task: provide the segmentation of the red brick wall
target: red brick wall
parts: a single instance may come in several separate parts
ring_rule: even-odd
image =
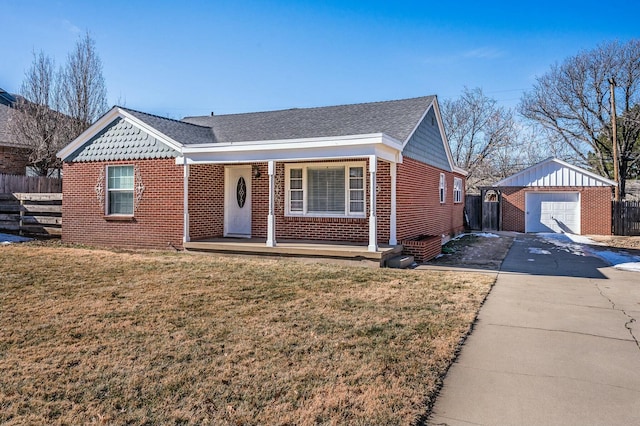
[[[610,187],[502,187],[501,191],[502,195],[501,205],[502,213],[502,229],[506,231],[525,232],[525,193],[530,192],[551,192],[568,191],[580,193],[581,207],[581,233],[587,235],[611,235],[611,207],[612,191]]]
[[[337,218],[305,217],[285,217],[285,168],[284,163],[277,164],[276,193],[280,195],[276,197],[276,238],[287,239],[318,240],[368,243],[369,224],[368,219],[370,206],[368,160],[365,167],[366,201],[365,218]],[[376,180],[380,189],[386,184],[384,175],[389,173],[389,166],[379,161]],[[378,243],[387,243],[389,239],[388,217],[386,225],[378,223]],[[385,206],[389,201],[384,199],[384,193],[379,193],[377,200],[377,214],[384,210]],[[353,161],[362,161],[365,159],[353,159]],[[266,225],[266,214],[263,221]]]
[[[63,242],[128,247],[166,248],[169,243],[177,247],[182,247],[183,169],[173,159],[159,160],[125,161],[102,163],[64,163]],[[438,197],[438,184],[440,170],[405,157],[404,163],[398,165],[397,206],[398,240],[416,237],[420,235],[449,235],[462,230],[462,203],[453,203],[453,173],[447,173],[447,189],[446,204],[440,205]],[[368,239],[369,202],[365,218],[311,218],[285,217],[285,188],[284,163],[278,163],[276,169],[276,238],[341,241],[366,243]],[[224,230],[224,165],[191,165],[190,169],[189,192],[190,238],[222,237]],[[105,219],[104,210],[98,203],[95,187],[101,170],[112,164],[139,165],[145,190],[140,205],[131,222],[114,222]],[[261,176],[252,178],[252,237],[266,238],[268,206],[268,172],[266,163],[256,164]],[[389,217],[391,205],[390,188],[390,165],[379,160],[377,175],[377,198],[378,242],[384,244],[389,240]],[[369,184],[365,195],[369,201]]]
[[[315,218],[285,217],[285,163],[276,163],[275,188],[276,239],[327,240],[349,242],[368,242],[369,188],[367,184],[366,195],[367,199],[366,218]],[[224,230],[224,165],[194,165],[190,167],[189,192],[190,235],[192,239],[223,237]],[[251,165],[261,173],[257,179],[252,172],[252,238],[267,238],[267,224],[269,185],[268,166],[266,162]],[[390,185],[390,165],[379,160],[377,175],[378,192],[377,197],[378,237],[379,243],[387,243],[389,239]],[[367,183],[370,176],[365,169]]]
[[[438,187],[440,170],[405,157],[404,164],[398,164],[397,199],[397,211],[398,239],[416,237],[420,235],[451,235],[463,230],[463,203],[453,203],[453,174],[446,171],[447,187],[446,203],[441,205],[439,201]],[[275,188],[276,239],[321,240],[368,243],[369,223],[369,182],[368,165],[365,171],[367,184],[366,193],[366,218],[335,218],[285,217],[285,163],[276,163]],[[189,194],[190,236],[194,239],[224,236],[224,165],[195,165],[190,167]],[[267,228],[269,176],[267,163],[252,164],[261,173],[258,178],[252,176],[252,238],[266,238]],[[379,160],[376,177],[377,185],[377,200],[376,211],[378,223],[378,243],[383,244],[389,242],[391,201],[391,187],[390,164]]]
[[[284,164],[278,164],[276,192],[282,196],[277,198],[276,210],[276,238],[291,239],[323,240],[334,241],[367,243],[369,239],[370,187],[368,167],[368,160],[366,160],[365,172],[366,196],[365,218],[333,218],[285,217],[285,205]],[[377,164],[376,180],[377,186],[376,212],[377,218],[377,236],[379,244],[386,244],[389,240],[389,215],[391,207],[390,199],[390,164],[379,160]],[[264,236],[266,236],[266,212],[264,218]],[[353,161],[363,161],[364,159],[353,159]]]
[[[25,175],[28,162],[29,152],[27,149],[4,146],[0,146],[0,173],[4,174],[21,175]]]
[[[414,260],[417,262],[422,262],[427,261],[435,257],[441,253],[442,241],[441,237],[439,236],[424,237],[426,238],[417,241],[411,240],[406,240],[402,241],[403,249],[403,253],[414,256]]]
[[[63,212],[62,241],[69,243],[123,247],[150,248],[167,248],[170,244],[178,248],[182,247],[183,227],[183,167],[175,164],[175,159],[164,159],[86,163],[65,163],[63,170]],[[101,171],[108,165],[137,165],[140,169],[141,179],[145,188],[138,208],[135,212],[133,221],[119,222],[105,220],[104,208],[100,206],[95,188]]]
[[[222,237],[224,230],[224,165],[204,164],[190,166],[188,196],[189,210],[190,236],[192,240],[204,238]]]
[[[463,218],[464,202],[458,203],[453,203],[453,191],[454,177],[462,178],[464,187],[464,176],[450,172],[446,172],[404,156],[403,163],[397,165],[397,234],[398,240],[412,239],[422,235],[452,236],[464,229]],[[440,173],[445,173],[446,185],[446,192],[445,203],[441,204],[439,198],[439,179]]]

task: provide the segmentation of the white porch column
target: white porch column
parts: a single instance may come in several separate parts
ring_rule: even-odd
[[[378,250],[377,241],[377,227],[376,204],[376,182],[377,160],[376,154],[369,156],[370,192],[370,204],[369,227],[369,238],[368,251],[375,252]]]
[[[185,158],[183,166],[183,223],[183,243],[190,242],[189,221],[189,205],[188,200],[189,190],[189,186],[190,166],[186,162]]]
[[[389,245],[393,246],[397,245],[396,226],[396,191],[397,169],[397,164],[394,162],[390,162],[390,177],[391,181],[390,194],[391,199],[390,202],[390,212],[389,227],[390,225]]]
[[[268,224],[267,231],[267,235],[266,246],[271,247],[276,247],[276,239],[275,234],[276,228],[274,207],[275,201],[275,161],[269,161],[268,164],[269,190]]]

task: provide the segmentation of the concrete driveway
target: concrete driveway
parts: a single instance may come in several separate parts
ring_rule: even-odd
[[[428,422],[432,425],[623,425],[640,424],[640,344],[640,273],[615,269],[598,257],[586,255],[584,251],[567,249],[535,235],[518,235],[504,262],[496,283],[480,312],[474,331],[467,340],[456,363],[449,370]]]

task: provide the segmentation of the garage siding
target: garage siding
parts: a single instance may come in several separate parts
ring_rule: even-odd
[[[510,186],[500,188],[502,195],[501,209],[502,213],[502,229],[506,231],[525,232],[526,224],[525,216],[526,208],[525,201],[527,193],[578,192],[580,201],[580,233],[586,235],[611,235],[611,187],[516,187]]]

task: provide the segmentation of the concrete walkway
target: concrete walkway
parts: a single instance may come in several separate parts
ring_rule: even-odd
[[[520,235],[516,239],[504,262],[496,284],[481,310],[475,329],[466,342],[456,363],[451,367],[428,421],[429,425],[623,425],[640,424],[640,323],[640,273],[623,271],[608,267],[606,263],[597,257],[581,256],[551,244],[534,235]]]

